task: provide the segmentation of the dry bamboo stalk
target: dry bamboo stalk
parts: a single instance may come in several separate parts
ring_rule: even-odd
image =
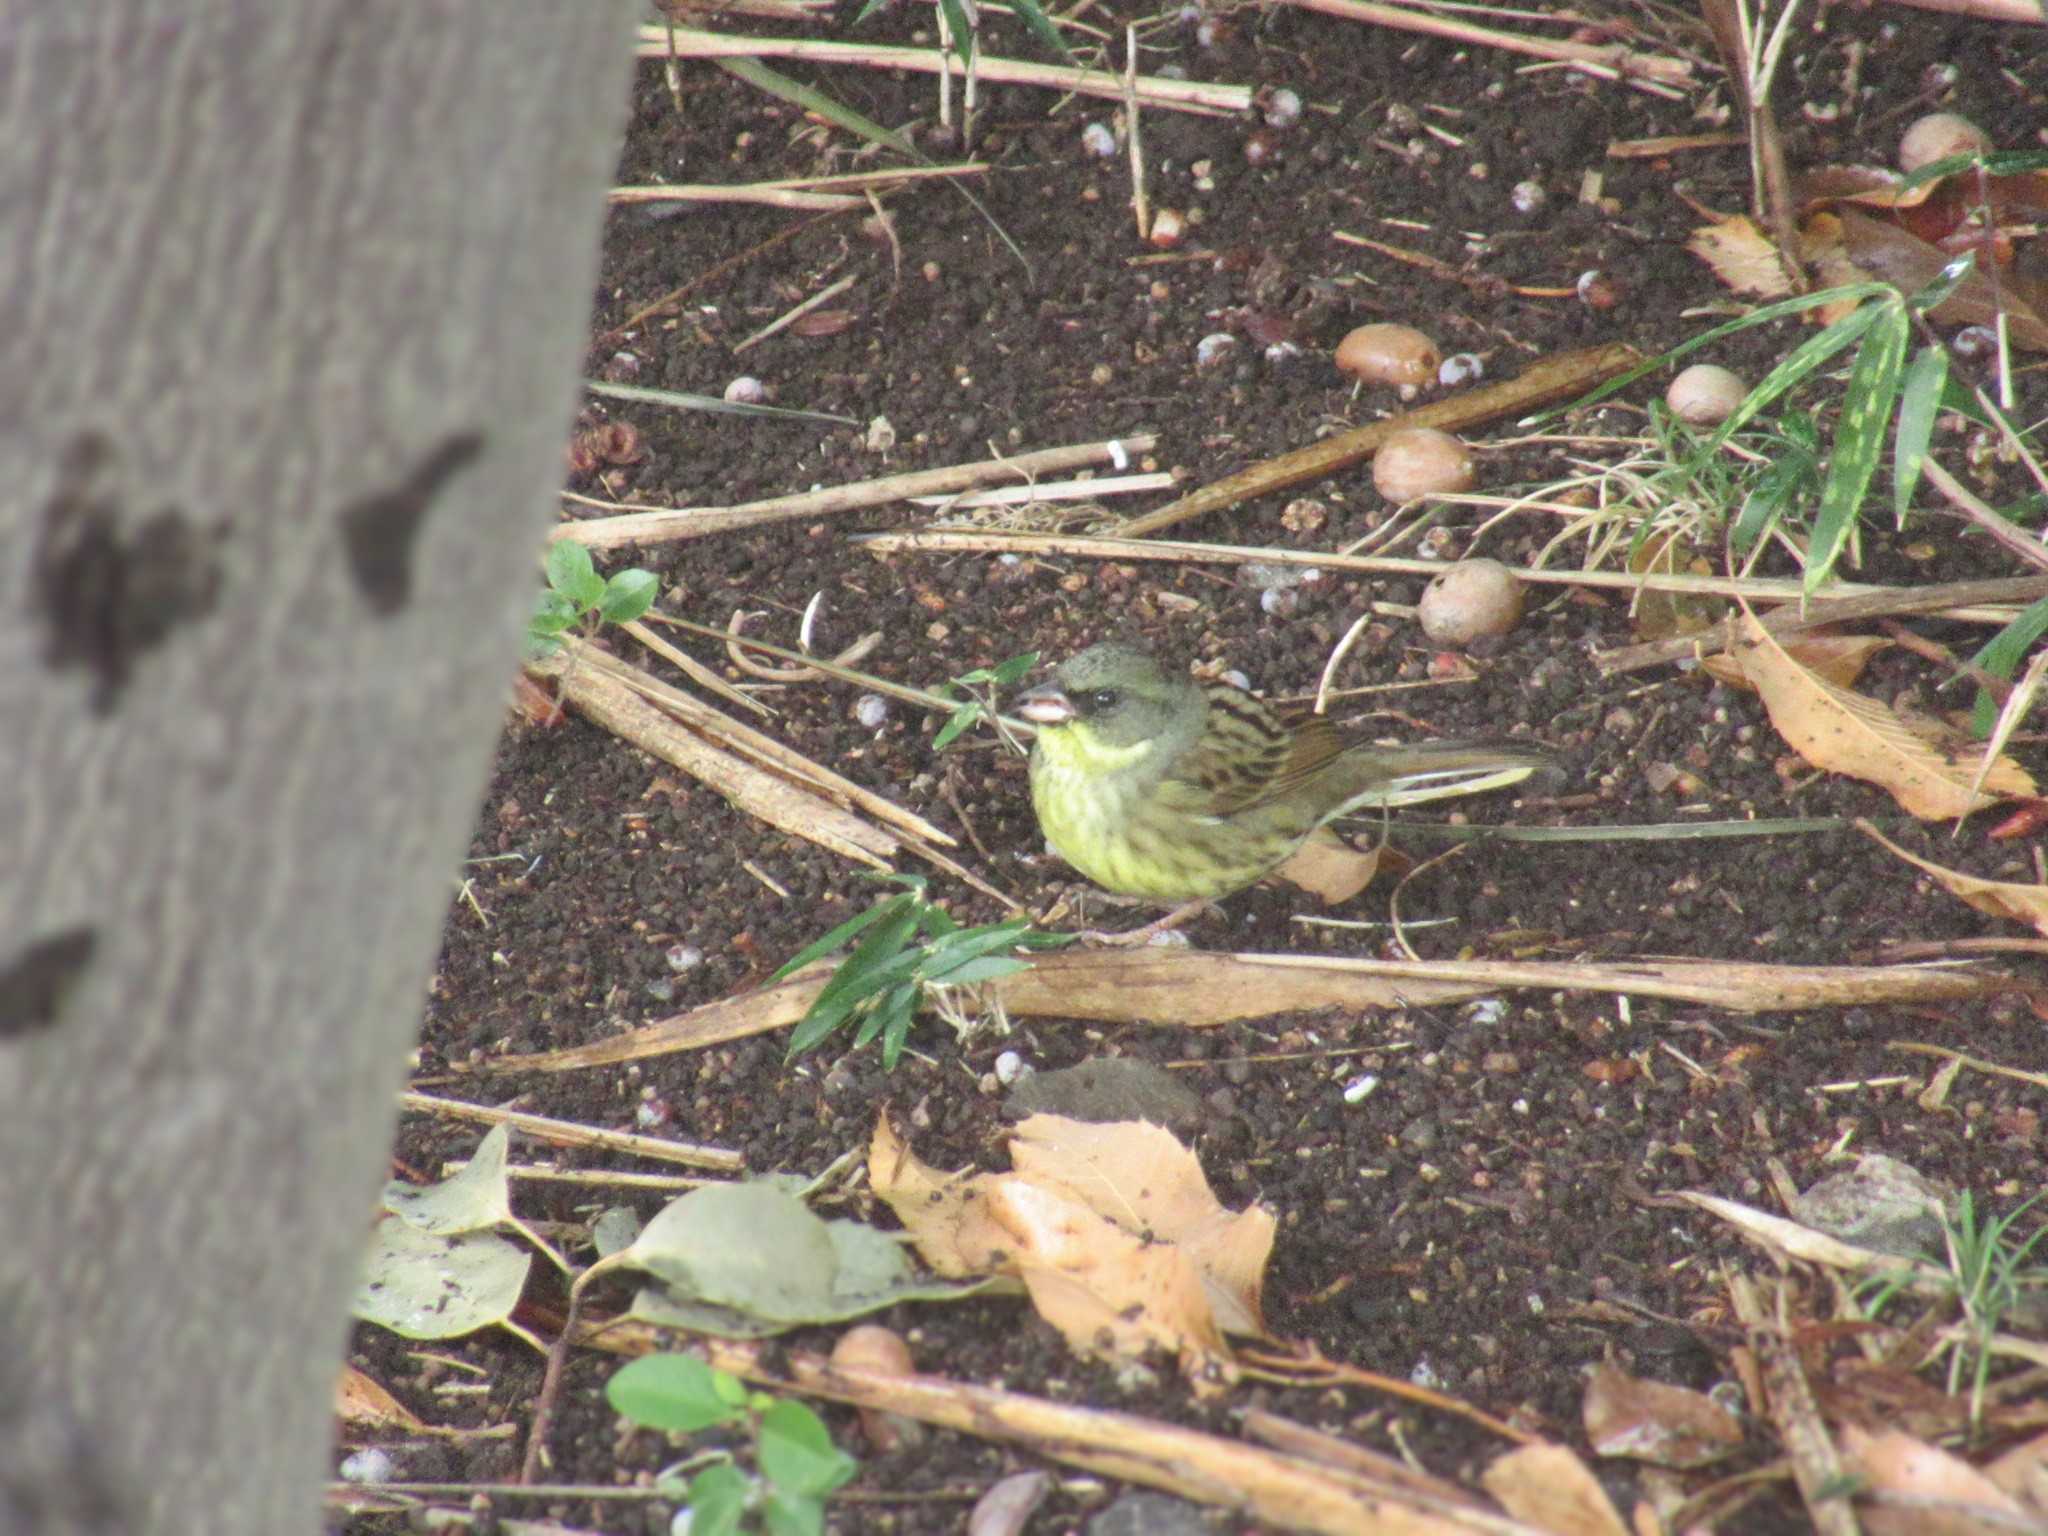
[[[980,1385],[927,1376],[900,1377],[839,1367],[816,1355],[796,1354],[790,1358],[791,1382],[804,1390],[828,1398],[904,1415],[980,1437],[1024,1445],[1068,1464],[1234,1511],[1282,1529],[1356,1536],[1541,1536],[1539,1529],[1493,1511],[1378,1482],[1358,1472],[1319,1465],[1237,1441],[1130,1414],[1054,1402]],[[712,1364],[760,1380],[759,1355],[753,1348],[716,1343],[708,1349]]]
[[[671,186],[620,186],[612,188],[607,201],[616,206],[682,203],[765,206],[810,211],[846,211],[865,206],[864,198],[850,194],[807,191],[759,184],[678,184]]]
[[[638,55],[645,58],[785,58],[936,74],[965,75],[958,58],[933,48],[863,45],[819,40],[730,36],[691,28],[670,28],[642,27]],[[1053,65],[982,55],[975,60],[975,72],[983,81],[1040,87],[1122,101],[1124,82],[1114,72]],[[1146,105],[1213,115],[1249,111],[1254,96],[1250,87],[1137,76],[1135,87]]]
[[[1150,451],[1158,443],[1155,435],[1141,434],[1126,439],[1057,447],[1007,457],[902,474],[726,508],[669,508],[561,524],[552,531],[552,539],[573,538],[595,550],[672,541],[782,521],[802,519],[881,505],[918,495],[941,494],[999,481],[1027,481],[1036,474],[1080,468]]]
[[[568,666],[560,656],[528,669],[556,680],[563,699],[601,726],[697,778],[744,811],[793,836],[808,840],[855,861],[885,871],[902,846],[895,836],[789,780],[713,746],[684,728],[627,682],[588,662]]]
[[[608,674],[676,716],[684,724],[775,771],[806,783],[809,787],[916,838],[947,847],[957,846],[956,840],[917,814],[839,775],[775,739],[593,647],[576,644],[572,653],[575,666],[590,666]]]
[[[1066,536],[963,529],[929,529],[920,531],[863,535],[856,540],[858,547],[876,552],[1005,552],[1164,563],[1262,564],[1313,567],[1322,570],[1436,576],[1456,562],[1389,556],[1352,556],[1326,552],[1101,536]],[[1626,572],[1514,567],[1513,574],[1530,584],[1678,593],[1784,604],[1807,602],[1817,624],[1856,616],[1849,603],[1869,598],[1880,612],[1898,611],[1887,604],[1912,605],[1915,593],[1926,589],[1891,589],[1844,583],[1806,600],[1798,578],[1720,577],[1680,573]],[[2042,577],[1958,585],[1998,592],[2045,594]],[[1675,656],[1690,655],[1695,639],[1658,644],[1676,648]],[[1975,601],[1987,603],[2006,599],[1986,597]]]
[[[1615,78],[1643,88],[1663,87],[1656,94],[1672,96],[1671,87],[1689,87],[1695,82],[1692,64],[1684,59],[1635,52],[1621,44],[1600,45],[1552,40],[1485,28],[1397,5],[1374,3],[1370,0],[1289,0],[1294,6],[1334,16],[1438,37],[1457,42],[1517,52]]]
[[[959,164],[899,167],[833,175],[732,184],[694,184],[615,186],[608,195],[613,204],[636,204],[675,201],[746,201],[756,194],[776,192],[826,193],[837,192],[855,194],[871,189],[886,189],[911,181],[985,174],[989,166],[981,162],[967,162]],[[849,195],[832,205],[851,207],[865,206],[862,197]]]
[[[1133,539],[1258,496],[1279,492],[1333,474],[1370,458],[1389,434],[1407,427],[1431,427],[1453,432],[1502,416],[1517,415],[1587,391],[1643,362],[1641,355],[1627,344],[1614,343],[1545,358],[1518,376],[1439,400],[1385,421],[1372,423],[1293,451],[1212,483],[1165,507],[1128,521],[1123,531]]]
[[[1469,961],[1391,962],[1339,957],[1083,949],[1033,957],[1027,969],[988,984],[1011,1017],[1076,1018],[1101,1023],[1201,1028],[1321,1008],[1359,1009],[1448,1005],[1509,987],[1659,997],[1748,1013],[1884,1003],[1952,1003],[2030,988],[2008,973],[1944,967],[1779,966],[1707,961],[1591,965]],[[562,1071],[614,1065],[695,1049],[790,1027],[803,1017],[830,975],[828,962],[764,990],[718,1001],[588,1045],[486,1061],[483,1072]]]
[[[1795,592],[1782,607],[1758,617],[1764,628],[1779,639],[1822,625],[1909,614],[1935,614],[1961,621],[2002,624],[2014,617],[2014,607],[2048,597],[2048,577],[2036,576],[1949,583],[1919,588],[1872,588],[1846,584],[1802,602]],[[1726,645],[1726,632],[1719,627],[1702,633],[1594,653],[1593,661],[1603,673],[1613,674],[1719,653]]]

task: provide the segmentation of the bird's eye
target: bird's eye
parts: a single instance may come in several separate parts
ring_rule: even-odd
[[[1120,702],[1120,693],[1114,689],[1101,689],[1092,694],[1091,703],[1094,710],[1108,710],[1113,708]]]

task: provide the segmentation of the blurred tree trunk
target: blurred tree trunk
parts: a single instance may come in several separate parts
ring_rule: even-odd
[[[626,1],[535,6],[471,0],[15,0],[0,15],[0,507],[0,1297],[0,1532],[284,1533],[315,1530],[345,1314],[439,931],[488,769],[568,422],[629,69]]]

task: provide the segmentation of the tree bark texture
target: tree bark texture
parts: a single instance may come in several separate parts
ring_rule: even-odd
[[[0,858],[0,1531],[277,1533],[314,1529],[345,1316],[429,969],[502,714],[573,394],[631,54],[626,0],[546,5],[478,0],[0,0]]]

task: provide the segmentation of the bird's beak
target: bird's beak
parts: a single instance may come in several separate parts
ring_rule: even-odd
[[[1064,724],[1076,718],[1077,711],[1059,685],[1048,683],[1036,686],[1018,695],[1016,713],[1024,719],[1038,726],[1056,726]]]

